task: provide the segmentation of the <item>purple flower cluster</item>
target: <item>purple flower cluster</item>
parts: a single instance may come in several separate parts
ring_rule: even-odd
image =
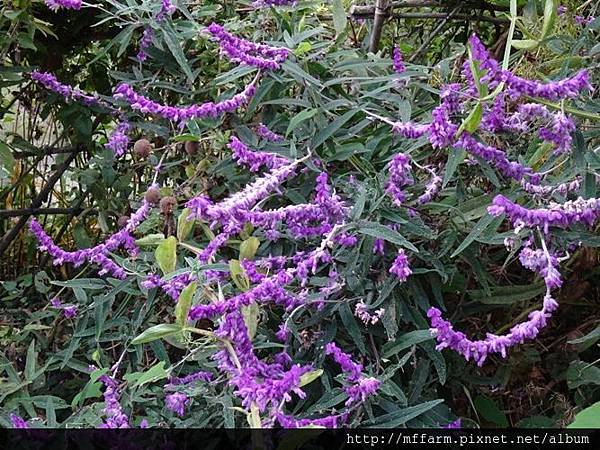
[[[30,73],[30,78],[41,85],[45,88],[62,96],[68,101],[76,101],[88,106],[101,106],[110,108],[110,106],[105,102],[98,98],[97,94],[89,95],[77,88],[74,88],[65,84],[61,83],[57,80],[56,76],[48,72],[42,72],[35,70]]]
[[[289,161],[284,158],[273,153],[252,151],[236,137],[232,135],[228,146],[232,151],[232,156],[238,164],[247,166],[251,172],[258,172],[262,165],[270,169],[274,169],[289,163]]]
[[[281,64],[287,59],[289,52],[286,48],[273,47],[263,44],[257,44],[235,36],[225,30],[224,27],[216,23],[212,23],[205,30],[218,42],[223,54],[229,58],[232,62],[256,67],[262,70],[275,70],[279,69]]]
[[[129,428],[130,426],[128,417],[123,411],[119,401],[120,397],[120,394],[117,381],[112,377],[108,375],[102,375],[99,379],[105,386],[104,399],[105,403],[105,407],[103,411],[106,417],[104,422],[100,428]]]
[[[348,395],[348,399],[346,402],[346,407],[358,402],[364,402],[370,396],[374,394],[381,384],[381,381],[370,377],[363,377],[362,372],[363,366],[353,361],[350,355],[344,352],[334,343],[330,342],[325,347],[325,354],[332,356],[335,362],[339,365],[343,372],[345,380],[350,384],[346,386],[345,391]]]
[[[236,94],[232,98],[215,103],[211,102],[200,104],[181,107],[175,106],[163,105],[135,92],[132,87],[125,83],[120,84],[114,89],[113,96],[116,99],[121,99],[128,103],[132,109],[140,112],[144,114],[150,114],[162,117],[168,120],[183,124],[187,121],[195,118],[216,117],[227,112],[232,112],[248,103],[257,89],[253,81],[240,93]]]
[[[138,44],[138,52],[136,58],[141,62],[145,61],[147,57],[146,51],[152,43],[153,35],[154,35],[153,31],[151,27],[147,27],[143,30],[142,37]]]
[[[297,2],[297,0],[256,0],[251,4],[256,8],[268,7],[275,6],[295,6]]]
[[[172,394],[168,394],[165,398],[165,404],[166,408],[174,412],[181,417],[183,417],[185,413],[185,409],[189,402],[189,399],[187,395],[182,393],[177,392]]]
[[[399,249],[398,254],[389,270],[389,272],[395,275],[401,282],[405,282],[412,273],[408,263],[408,259],[403,249]]]
[[[425,168],[431,173],[431,177],[425,188],[425,192],[417,198],[417,204],[424,204],[429,202],[436,196],[439,191],[443,180],[433,169]]]
[[[52,307],[58,309],[62,310],[64,316],[69,319],[74,318],[77,314],[78,310],[76,305],[63,305],[61,301],[58,297],[53,297],[50,302]]]
[[[367,306],[362,300],[356,304],[355,309],[355,316],[357,317],[366,325],[370,324],[373,325],[377,324],[382,316],[385,312],[385,309],[381,308],[375,311],[371,314],[368,310]]]
[[[280,135],[270,130],[267,126],[260,122],[256,129],[256,133],[262,138],[268,141],[275,142],[280,142],[284,140],[283,136]]]
[[[127,152],[129,145],[130,140],[127,133],[131,130],[131,125],[125,121],[120,121],[116,129],[110,134],[108,141],[105,145],[105,147],[113,151],[116,157],[121,156]]]
[[[52,10],[55,11],[62,8],[69,9],[79,10],[82,4],[82,0],[44,0],[47,7]]]
[[[393,67],[394,71],[396,74],[400,74],[406,71],[406,68],[404,64],[402,54],[399,47],[398,46],[394,46],[393,53]]]
[[[406,199],[406,195],[402,190],[402,188],[413,183],[410,173],[411,166],[409,157],[402,153],[397,153],[390,163],[389,170],[389,179],[386,187],[386,191],[391,197],[397,206],[401,206]]]
[[[10,419],[12,427],[12,428],[19,429],[25,429],[29,428],[27,421],[17,414],[11,413],[10,415]]]
[[[165,280],[158,275],[154,274],[149,274],[141,284],[142,287],[147,290],[155,288],[159,288],[174,300],[177,301],[182,291],[192,282],[197,279],[190,273],[186,272],[175,276]]]
[[[103,243],[91,248],[69,252],[62,249],[55,244],[50,236],[47,235],[40,224],[33,217],[29,223],[30,230],[39,242],[38,247],[39,250],[48,252],[53,258],[54,265],[60,265],[66,263],[71,263],[76,267],[81,265],[85,262],[89,262],[102,266],[99,275],[110,274],[115,277],[122,279],[126,277],[126,272],[106,255],[111,252],[121,247],[125,248],[134,256],[137,252],[137,248],[134,237],[131,234],[137,227],[147,216],[151,208],[149,203],[144,200],[138,210],[131,214],[124,228],[106,239]]]
[[[551,226],[566,228],[578,223],[583,223],[591,227],[600,216],[600,200],[595,198],[586,199],[579,197],[575,200],[565,202],[561,204],[552,202],[545,208],[529,209],[525,207],[518,205],[502,195],[497,195],[493,200],[492,205],[488,207],[488,212],[494,216],[498,216],[502,214],[506,214],[516,228],[531,228],[540,227],[547,234]]]

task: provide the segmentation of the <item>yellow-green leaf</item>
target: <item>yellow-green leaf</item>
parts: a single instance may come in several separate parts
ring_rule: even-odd
[[[181,332],[183,328],[178,324],[159,324],[148,329],[143,332],[131,341],[132,345],[137,345],[149,342],[171,336]]]
[[[255,336],[258,324],[259,308],[258,303],[251,303],[253,304],[242,307],[242,312],[246,326],[248,330],[248,333],[251,339]]]
[[[558,0],[546,0],[545,3],[544,14],[544,18],[542,27],[542,31],[541,35],[540,40],[544,40],[551,32],[557,17],[558,9]]]
[[[155,257],[158,264],[165,275],[175,270],[176,264],[176,254],[177,240],[174,236],[170,236],[160,244],[155,251]]]
[[[248,259],[252,259],[256,253],[260,243],[259,239],[255,237],[250,237],[242,242],[240,245],[240,260]]]
[[[535,48],[539,45],[539,40],[529,39],[517,40],[519,39],[512,41],[512,46],[517,49],[527,50],[531,50]]]
[[[247,291],[250,286],[249,280],[243,270],[240,264],[239,260],[232,259],[229,263],[231,277],[234,282],[239,289],[243,291]]]
[[[312,382],[317,379],[322,375],[323,371],[322,369],[318,369],[306,373],[301,376],[299,386],[300,387],[304,386]]]
[[[191,307],[193,296],[197,288],[197,282],[191,282],[187,287],[183,289],[179,296],[177,304],[175,308],[175,322],[183,327],[186,325],[187,321],[188,314]]]
[[[177,231],[177,237],[179,241],[183,241],[187,239],[194,226],[194,220],[187,220],[188,216],[189,216],[190,212],[189,208],[185,208],[181,213],[178,218]]]

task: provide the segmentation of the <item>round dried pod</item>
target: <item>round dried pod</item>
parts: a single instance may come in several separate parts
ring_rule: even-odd
[[[176,206],[177,205],[177,201],[174,196],[173,198],[172,196],[168,196],[161,199],[159,205],[161,212],[166,215],[172,214],[173,210]]]
[[[145,200],[150,203],[152,204],[156,204],[160,201],[161,197],[159,189],[155,187],[150,187],[147,191],[145,195]]]
[[[129,216],[127,216],[123,215],[118,218],[117,224],[119,228],[124,228],[129,220]]]
[[[133,149],[133,153],[137,156],[141,158],[147,158],[150,154],[152,150],[152,146],[150,142],[146,139],[140,139],[135,142]]]
[[[199,145],[198,141],[186,141],[184,147],[186,152],[189,156],[193,156],[197,154],[199,149]]]

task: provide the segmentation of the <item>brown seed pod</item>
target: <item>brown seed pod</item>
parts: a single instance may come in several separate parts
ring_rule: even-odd
[[[198,153],[199,147],[199,143],[196,141],[186,141],[184,146],[186,153],[190,156],[194,156]]]
[[[117,224],[119,228],[124,228],[129,220],[129,216],[127,216],[123,215],[118,218]]]
[[[150,142],[146,139],[140,139],[135,142],[133,149],[133,153],[137,156],[141,158],[147,158],[150,154],[152,150],[152,146]]]
[[[165,215],[167,215],[172,214],[173,210],[176,206],[177,205],[177,201],[174,197],[170,196],[161,199],[159,205],[161,212]]]
[[[150,203],[152,204],[156,204],[160,201],[161,197],[159,189],[155,187],[150,187],[147,191],[145,195],[145,200]]]

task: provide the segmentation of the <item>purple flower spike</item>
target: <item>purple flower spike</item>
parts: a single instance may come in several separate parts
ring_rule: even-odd
[[[10,415],[10,419],[12,427],[18,429],[25,429],[29,428],[28,424],[27,423],[23,418],[16,414],[12,413]]]
[[[385,191],[390,195],[396,205],[399,206],[406,200],[406,196],[402,190],[402,187],[409,185],[413,183],[410,173],[411,166],[410,159],[408,156],[402,153],[398,153],[392,160],[389,167],[389,172],[390,174],[388,183]]]
[[[257,126],[256,131],[256,133],[262,138],[268,141],[275,142],[280,142],[284,140],[283,136],[280,135],[270,130],[267,126],[262,123],[261,123]]]
[[[188,396],[182,393],[174,393],[166,396],[165,399],[165,404],[166,408],[174,412],[182,418],[185,414],[185,409],[189,401]]]
[[[394,261],[392,266],[389,270],[389,272],[395,275],[399,278],[401,282],[405,282],[412,273],[408,263],[408,259],[403,249],[399,249],[397,257]]]
[[[48,8],[56,12],[57,10],[62,8],[66,9],[70,9],[79,10],[82,4],[82,0],[45,0],[45,3]]]
[[[224,27],[215,23],[211,23],[205,30],[218,42],[223,54],[229,58],[232,62],[256,67],[262,70],[274,70],[279,69],[281,64],[286,60],[289,54],[288,50],[284,48],[273,47],[263,44],[257,44],[235,36],[227,32]]]
[[[406,71],[406,68],[404,64],[402,54],[399,47],[395,46],[393,50],[393,67],[394,71],[396,74],[400,74]]]

